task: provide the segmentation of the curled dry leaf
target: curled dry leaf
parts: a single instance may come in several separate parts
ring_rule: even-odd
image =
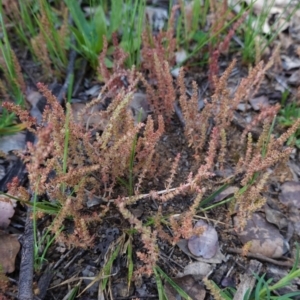
[[[267,203],[264,208],[265,210],[266,218],[268,222],[273,224],[277,226],[280,230],[288,226],[288,221],[284,214],[278,210],[275,209],[270,207]]]
[[[44,97],[37,91],[31,90],[27,92],[26,96],[26,100],[30,105],[30,115],[36,119],[38,123],[41,123],[42,119],[42,112],[39,108],[38,105],[41,100]]]
[[[213,201],[215,203],[222,201],[228,197],[234,195],[234,194],[238,189],[238,187],[234,186],[230,186],[228,187],[223,191],[216,196]]]
[[[183,276],[191,275],[193,276],[195,280],[199,280],[203,279],[203,277],[207,276],[212,270],[213,269],[212,265],[204,262],[194,262],[189,264],[184,268],[184,271],[182,275]],[[178,274],[179,277],[182,274]]]
[[[300,206],[300,183],[296,181],[287,181],[281,185],[281,192],[279,195],[279,199],[281,203],[288,207],[288,219],[292,224],[293,229],[294,227],[294,231],[299,237],[300,233],[300,214],[299,210]]]
[[[202,227],[204,228],[204,232],[199,236],[193,235],[188,241],[188,247],[191,253],[196,256],[201,256],[204,258],[209,258],[207,259],[214,257],[217,252],[218,248],[219,248],[218,237],[217,233],[213,226],[209,225],[205,222],[203,220],[199,220],[195,225],[195,228]]]
[[[300,70],[296,70],[298,71],[293,72],[291,76],[289,78],[287,82],[291,85],[298,86],[300,85]]]
[[[16,256],[18,253],[20,249],[20,244],[15,236],[7,234],[1,234],[0,232],[0,264],[3,269],[4,273],[11,273],[14,271],[15,267],[15,262]]]
[[[281,192],[279,196],[279,198],[280,202],[288,207],[292,208],[296,208],[299,209],[300,207],[300,183],[295,181],[287,181],[281,185]]]
[[[91,126],[99,128],[99,130],[104,130],[106,126],[108,121],[100,117],[99,112],[102,108],[102,106],[100,105],[95,105],[91,107],[90,107],[85,114],[84,113],[83,120],[84,126],[89,125],[87,126]],[[79,116],[81,112],[86,106],[86,104],[82,103],[72,103],[71,106],[74,117],[75,122],[80,123]]]
[[[12,201],[6,197],[0,196],[0,228],[4,229],[8,227],[11,221],[10,219],[14,214],[15,210],[14,209],[14,205]]]
[[[132,100],[130,101],[128,106],[132,113],[135,121],[137,123],[146,121],[148,115],[150,111],[150,107],[148,101],[146,97],[146,94],[140,93],[135,93],[133,96]]]
[[[292,222],[292,225],[295,233],[299,236],[300,236],[300,214],[299,210],[291,209],[290,208],[289,215],[289,221]]]
[[[286,253],[290,249],[288,244],[275,226],[267,222],[264,217],[257,213],[253,213],[251,219],[247,220],[246,226],[242,231],[238,231],[237,233],[242,243],[245,244],[251,241],[251,245],[249,251],[255,254],[259,254],[263,255],[267,257],[276,258],[280,257]],[[234,217],[234,223],[237,228],[239,228],[239,222],[238,217]]]
[[[268,97],[267,97],[264,95],[258,97],[250,99],[249,102],[254,110],[257,111],[261,110],[265,108],[268,108],[270,105]]]
[[[282,63],[283,69],[287,71],[298,68],[300,67],[300,59],[296,58],[292,58],[288,56],[284,55],[281,56],[282,60]]]

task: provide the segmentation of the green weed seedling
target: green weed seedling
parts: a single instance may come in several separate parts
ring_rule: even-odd
[[[163,280],[169,283],[172,288],[182,297],[182,299],[188,300],[192,300],[192,298],[179,286],[164,272],[163,271],[159,266],[155,266],[153,269],[156,281],[158,293],[158,296],[159,300],[166,300],[168,299],[163,286]]]
[[[120,253],[121,250],[124,245],[124,235],[123,235],[118,238],[118,240],[111,244],[107,252],[106,256],[107,260],[97,276],[93,278],[91,278],[92,280],[86,288],[82,291],[78,297],[82,294],[89,288],[97,282],[99,282],[99,293],[104,297],[103,293],[106,288],[107,288],[109,281],[109,280],[112,275],[112,269],[114,261],[115,261]]]
[[[122,178],[118,178],[118,182],[126,188],[129,196],[133,196],[134,192],[134,174],[133,170],[134,166],[137,142],[138,142],[138,134],[136,134],[132,144],[132,148],[130,154],[129,165],[128,169],[129,167],[128,182],[126,179]],[[137,123],[140,123],[142,119],[142,110],[140,110],[137,115]]]
[[[33,200],[33,215],[34,241],[35,245],[34,246],[34,253],[35,269],[40,271],[45,261],[45,257],[49,248],[59,235],[63,229],[62,227],[55,235],[51,235],[50,229],[48,228],[43,236],[38,240],[37,233],[37,228],[36,223],[38,218],[36,217],[38,209],[37,205],[40,205],[40,202],[37,202],[37,194],[35,193]],[[69,85],[67,95],[66,116],[64,132],[65,137],[64,142],[63,166],[63,173],[66,174],[67,170],[67,164],[69,144],[69,130],[70,106],[71,96],[73,84],[73,76],[71,76],[70,84]],[[49,206],[51,209],[51,205],[48,201],[44,204],[49,204],[45,211],[46,213],[50,214],[52,210],[49,210]],[[65,192],[66,188],[64,183],[62,183],[61,188],[62,192]],[[75,188],[73,192],[77,191],[75,186]],[[56,210],[56,215],[58,212]]]
[[[33,215],[33,224],[34,246],[34,266],[35,270],[39,271],[42,269],[43,265],[46,260],[45,257],[50,246],[52,245],[63,229],[62,227],[53,237],[51,234],[49,229],[46,230],[46,231],[41,238],[38,238],[37,223],[37,211],[38,213],[37,204],[37,194],[35,193],[33,197],[33,205],[32,209]]]
[[[39,29],[39,31],[43,38],[46,43],[47,49],[51,62],[54,66],[55,71],[58,73],[58,71],[64,71],[67,65],[68,61],[67,56],[67,52],[69,45],[69,38],[65,35],[68,31],[67,27],[64,33],[57,29],[57,24],[61,23],[57,15],[47,1],[39,1],[39,14],[35,14],[32,12]],[[65,15],[63,21],[67,22],[67,18]],[[77,3],[75,0],[73,4]]]
[[[16,35],[19,39],[19,41],[25,45],[29,48],[30,52],[34,54],[30,41],[30,37],[35,37],[38,33],[38,25],[35,20],[32,16],[38,12],[38,3],[35,1],[18,1],[18,6],[19,10],[14,11],[12,14],[7,16],[11,22],[15,23],[13,29],[15,31]]]
[[[191,33],[185,29],[186,23],[184,20],[184,16],[181,16],[181,22],[178,22],[176,33],[176,38],[180,46],[181,45],[189,45],[191,41],[195,43],[193,47],[191,52],[187,55],[186,59],[180,62],[176,67],[181,67],[189,60],[199,53],[203,48],[210,44],[214,47],[216,46],[216,41],[219,36],[227,33],[231,26],[241,18],[246,12],[246,8],[242,8],[240,12],[234,17],[228,21],[224,22],[221,28],[217,31],[213,33],[200,30],[201,22],[206,22],[206,19],[202,19],[200,16],[194,15],[195,13],[193,11],[192,20],[192,27],[194,31]],[[204,1],[204,6],[200,7],[201,15],[207,15],[208,5],[208,1]],[[205,63],[207,63],[208,57],[208,53],[203,53],[204,57]],[[231,8],[227,8],[229,9],[225,13],[225,15],[230,13]],[[198,7],[195,7],[196,12],[197,11]],[[203,65],[203,61],[199,63]],[[198,27],[195,25],[198,24]]]
[[[242,33],[243,39],[242,56],[244,62],[251,63],[258,62],[266,49],[278,36],[278,35],[290,20],[291,18],[299,8],[299,3],[292,8],[293,1],[289,1],[289,2],[285,7],[281,14],[276,16],[276,20],[268,29],[268,20],[271,14],[271,10],[274,6],[275,0],[271,1],[264,0],[263,2],[262,11],[258,14],[254,14],[254,5],[257,0],[252,0],[249,6],[249,12],[246,23],[244,21],[243,35]],[[288,14],[288,16],[284,18],[285,22],[280,22],[281,17]],[[290,8],[291,12],[287,13]]]
[[[93,14],[90,18],[90,21],[86,18],[79,4],[79,2],[70,0],[64,0],[69,10],[75,25],[70,27],[75,37],[77,42],[76,51],[84,56],[90,63],[93,68],[96,68],[98,65],[98,56],[103,46],[103,37],[107,35],[107,27],[105,14],[101,5],[97,6]]]
[[[62,228],[58,231],[56,235],[51,234],[49,228],[39,239],[37,235],[36,220],[35,218],[34,221],[34,235],[35,239],[34,246],[34,269],[37,271],[41,271],[42,268],[44,264],[47,260],[45,258],[50,246],[54,243],[56,239],[62,231],[64,229]]]
[[[255,15],[253,5],[256,1],[252,1],[247,20],[243,31],[244,37],[243,41],[244,45],[242,52],[243,61],[252,63],[255,62],[256,56],[260,56],[263,50],[267,47],[268,43],[265,37],[264,30],[264,25],[269,17],[270,13],[273,3],[269,5],[264,5],[263,10],[258,16]],[[255,49],[260,53],[256,53],[252,50]],[[258,44],[260,45],[260,49],[256,49]]]
[[[282,103],[282,110],[281,108],[278,118],[277,116],[277,120],[280,126],[284,128],[292,126],[296,119],[300,118],[300,108],[298,104],[294,101],[288,104],[286,104],[286,99],[288,96],[287,94],[286,97],[284,92]],[[287,144],[289,145],[294,142],[296,147],[300,148],[300,129],[298,129],[295,134],[292,135],[288,140]]]
[[[210,4],[208,0],[205,0],[201,6],[201,1],[194,1],[187,5],[183,3],[185,2],[180,2],[181,7],[181,11],[186,13],[182,13],[179,17],[176,28],[176,34],[177,44],[180,46],[184,46],[185,50],[189,48],[190,42],[193,42],[197,44],[204,44],[209,38],[208,32],[203,31],[206,24],[208,12],[209,10]]]
[[[60,206],[59,205],[55,203],[51,203],[48,201],[44,201],[32,203],[32,202],[25,201],[23,200],[10,195],[2,192],[0,190],[0,195],[2,195],[9,198],[14,200],[17,201],[23,205],[26,205],[32,208],[33,208],[34,205],[37,212],[46,213],[52,215],[56,215],[59,211],[60,210]]]
[[[145,19],[145,0],[124,0],[124,12],[122,16],[122,22],[118,22],[119,26],[118,31],[122,28],[121,33],[122,35],[121,46],[124,50],[129,56],[127,60],[127,66],[130,67],[133,65],[139,66],[140,62],[140,52],[142,41],[143,23]],[[112,5],[111,18],[115,15],[114,11],[119,11],[120,1],[118,0],[112,0]],[[110,31],[112,33],[116,31],[111,28]]]
[[[300,296],[300,291],[293,292],[285,294],[281,296],[276,295],[273,293],[281,288],[291,285],[292,280],[300,277],[299,260],[299,246],[300,245],[296,244],[297,251],[296,254],[296,258],[293,267],[288,274],[276,283],[272,284],[273,279],[265,280],[265,274],[260,276],[257,274],[253,274],[257,281],[255,287],[255,288],[252,292],[248,291],[245,294],[243,300],[281,300],[296,299],[295,297]],[[213,281],[209,281],[210,288],[211,292],[220,295],[223,299],[228,300],[232,300],[237,290],[233,288],[228,288],[222,289],[217,286]]]
[[[34,266],[35,270],[41,270],[42,266],[45,261],[45,257],[49,248],[54,242],[57,237],[63,229],[59,230],[56,235],[52,236],[49,229],[45,232],[41,238],[38,238],[37,229],[37,213],[44,213],[52,215],[57,215],[60,209],[59,205],[51,203],[47,201],[37,202],[37,197],[35,193],[34,197],[32,202],[25,201],[0,191],[0,195],[4,196],[17,201],[22,204],[30,207],[33,213],[33,218],[34,252]]]
[[[0,55],[3,59],[0,65],[0,69],[4,74],[7,88],[6,92],[7,96],[13,98],[16,103],[22,106],[24,105],[23,88],[24,90],[25,86],[22,75],[21,76],[19,65],[17,64],[15,55],[12,49],[4,21],[3,17],[3,13],[2,0],[0,3],[0,26],[3,37],[0,40]],[[0,115],[0,135],[12,134],[19,131],[23,129],[22,124],[18,125],[14,125],[15,115],[11,113],[8,113],[5,109],[1,108]],[[1,82],[2,88],[5,88],[3,82]]]
[[[126,253],[127,265],[128,270],[127,275],[127,283],[128,291],[129,291],[131,284],[133,276],[134,263],[133,260],[133,243],[132,245],[133,239],[133,232],[128,231],[127,234],[128,234],[128,238],[125,242],[124,244],[122,253]]]
[[[70,0],[64,0],[73,18],[75,26],[72,26],[71,29],[77,41],[76,51],[84,56],[90,63],[93,68],[96,69],[98,65],[98,56],[103,47],[103,37],[110,41],[114,32],[122,34],[121,47],[129,54],[128,65],[137,64],[139,60],[139,54],[141,43],[141,34],[143,29],[143,25],[145,5],[145,1],[129,0],[115,0],[111,1],[109,22],[107,21],[105,9],[109,4],[102,0],[100,5],[96,5],[92,0],[91,7],[94,7],[93,15],[87,19],[82,10],[78,2]],[[109,60],[106,64],[110,65]]]

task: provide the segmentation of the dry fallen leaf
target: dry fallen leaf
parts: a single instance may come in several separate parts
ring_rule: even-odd
[[[250,294],[255,286],[256,280],[253,274],[259,274],[262,267],[262,263],[256,260],[250,260],[249,264],[244,274],[240,274],[240,282],[237,288],[237,290],[234,296],[233,300],[245,299],[245,295],[248,291]]]
[[[299,209],[300,207],[300,183],[295,181],[287,181],[281,185],[281,192],[279,196],[279,198],[280,202],[288,207],[296,208]]]
[[[292,58],[288,56],[284,55],[281,55],[281,57],[283,61],[282,60],[282,65],[284,70],[288,71],[292,69],[299,68],[300,66],[300,59],[296,58]]]
[[[206,276],[212,271],[213,267],[212,265],[204,262],[193,262],[185,266],[182,276],[180,275],[182,274],[178,274],[178,277],[183,277],[188,275],[192,275],[193,276],[195,280],[200,280],[204,277]]]
[[[14,214],[15,210],[14,209],[14,204],[11,200],[6,197],[0,196],[0,228],[4,229],[8,227],[11,221],[10,219]]]
[[[279,195],[279,199],[281,203],[288,207],[288,221],[292,224],[292,228],[294,228],[294,232],[298,235],[300,235],[300,214],[299,210],[300,206],[300,183],[297,181],[287,181],[281,185],[281,192]]]
[[[292,222],[295,234],[298,234],[296,235],[300,236],[300,214],[299,210],[294,209],[290,209],[288,217],[289,217],[289,221],[291,221]]]
[[[204,228],[204,232],[199,236],[193,235],[188,241],[188,247],[191,253],[196,256],[201,256],[204,258],[212,258],[216,254],[219,247],[218,238],[217,232],[213,226],[209,225],[205,222],[203,220],[199,220],[195,225],[195,228],[199,227],[203,227]]]
[[[267,203],[264,208],[265,210],[266,218],[268,222],[277,226],[280,230],[288,226],[288,221],[284,214],[278,210],[270,207]]]
[[[146,120],[150,110],[149,104],[146,98],[146,95],[141,93],[135,93],[132,98],[128,105],[128,110],[130,110],[133,116],[135,123],[142,122]],[[100,113],[103,109],[103,104],[96,104],[91,107],[87,109],[83,116],[82,120],[85,126],[89,126],[96,127],[101,130],[105,129],[108,123],[108,119],[105,119]],[[79,123],[80,121],[79,117],[83,110],[85,109],[86,105],[85,103],[81,103],[72,103],[71,106],[75,122]]]
[[[105,118],[105,120],[100,116],[99,112],[102,108],[102,106],[100,105],[95,105],[89,108],[88,108],[84,115],[82,120],[84,124],[82,125],[86,126],[86,125],[99,128],[100,130],[104,130],[108,122]],[[72,103],[71,106],[75,122],[79,123],[80,121],[79,116],[81,112],[85,109],[86,105],[85,103]]]
[[[213,203],[216,203],[221,201],[225,199],[229,196],[232,196],[238,189],[238,187],[234,186],[230,186],[225,189],[225,190],[220,193],[214,198]]]
[[[290,16],[291,11],[292,13],[293,7],[290,0],[255,0],[257,1],[249,0],[245,0],[246,3],[253,8],[254,13],[256,14],[258,18],[263,15],[267,13],[269,14],[265,17],[267,18],[263,17],[265,21],[262,25],[262,29],[263,33],[267,34],[271,34],[273,32],[281,32],[287,29],[291,25]],[[242,6],[240,4],[241,0],[230,0],[229,3],[233,8],[234,11],[239,12],[242,10]],[[258,19],[254,19],[252,22],[252,27],[257,29],[257,23],[262,21]],[[275,19],[272,26],[268,25],[271,19]]]
[[[188,248],[188,240],[184,239],[180,239],[176,244],[180,249],[180,250],[188,256],[196,260],[197,261],[203,262],[211,264],[219,264],[223,262],[221,261],[225,261],[225,257],[224,254],[221,253],[220,248],[218,248],[217,252],[214,257],[208,259],[206,258],[196,256],[191,253]]]
[[[292,73],[292,75],[288,78],[287,82],[291,85],[295,86],[299,86],[300,84],[300,70],[296,70],[296,71]]]
[[[18,133],[11,135],[5,136],[1,136],[0,139],[0,150],[6,154],[13,150],[21,150],[25,149],[26,143],[26,133],[22,132],[18,132]]]
[[[128,107],[132,112],[134,119],[136,123],[146,121],[147,118],[150,111],[150,107],[146,97],[146,94],[140,93],[135,93],[133,96],[132,100],[129,103]]]
[[[270,105],[270,104],[268,99],[269,98],[263,95],[258,97],[250,99],[249,102],[254,110],[257,111],[258,111],[265,108],[265,109],[269,107]]]
[[[154,32],[160,32],[163,28],[167,22],[168,18],[168,14],[167,10],[162,8],[156,7],[146,6],[145,14],[149,23],[149,24]]]
[[[294,39],[293,43],[295,44],[295,39],[298,43],[300,40],[300,9],[296,10],[291,19],[291,23],[289,32],[292,39]]]
[[[251,242],[251,245],[249,251],[255,254],[261,254],[267,257],[276,258],[283,256],[289,249],[289,245],[284,239],[284,238],[280,233],[277,227],[267,222],[261,214],[257,213],[253,213],[252,217],[248,220],[244,229],[240,231],[237,231],[240,241],[244,244]],[[234,217],[234,223],[237,228],[239,228],[239,222],[238,217]]]
[[[42,112],[39,108],[38,106],[39,102],[43,97],[38,91],[31,90],[27,92],[26,96],[26,100],[30,105],[31,109],[30,110],[30,115],[36,119],[38,123],[41,123],[42,119]]]
[[[15,260],[18,253],[20,249],[20,244],[16,237],[12,235],[0,233],[0,264],[2,267],[4,272],[7,273],[11,273],[14,271],[15,267]]]
[[[194,279],[192,275],[188,275],[180,278],[172,278],[173,281],[191,297],[191,299],[196,300],[202,300],[205,298],[206,292],[204,286]],[[171,285],[167,282],[164,286],[164,289],[168,300],[173,300],[182,299],[180,296]]]

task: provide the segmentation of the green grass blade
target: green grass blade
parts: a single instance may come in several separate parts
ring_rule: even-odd
[[[120,0],[112,0],[111,2],[110,21],[111,23],[109,29],[109,37],[111,37],[112,33],[116,32],[119,28],[121,28],[123,20],[122,15],[123,17],[123,6],[120,10]],[[121,4],[122,3],[121,5],[123,5],[122,0]]]
[[[229,183],[226,183],[224,184],[210,195],[200,202],[200,207],[206,207],[204,206],[211,202],[214,198],[226,189],[229,185]]]
[[[260,300],[260,294],[262,287],[263,286],[265,281],[264,278],[266,274],[264,274],[260,277],[256,274],[253,275],[256,277],[256,278],[258,282],[257,281],[255,292],[255,300]]]
[[[102,272],[104,276],[103,280],[101,284],[101,290],[104,290],[107,284],[110,274],[113,263],[117,257],[120,251],[121,245],[119,244],[112,254],[107,262],[103,268],[103,270]]]
[[[159,300],[167,300],[165,296],[163,285],[160,277],[156,268],[158,267],[154,267],[153,269],[155,277],[157,287],[158,295]]]
[[[89,26],[88,22],[85,17],[83,12],[82,11],[78,1],[69,0],[65,0],[65,2],[70,12],[75,24],[80,32],[84,35],[89,33]]]
[[[300,248],[298,243],[296,243],[296,252],[295,261],[293,267],[290,272],[290,273],[294,273],[299,267],[298,268],[299,264],[300,252]]]
[[[133,264],[132,253],[133,255],[132,239],[130,235],[127,248],[127,256],[128,274],[128,290],[129,290],[133,275],[134,263]]]
[[[106,19],[105,14],[101,6],[98,6],[94,15],[92,19],[92,28],[94,29],[94,33],[92,37],[91,37],[94,51],[95,53],[99,54],[103,47],[103,36],[107,36],[107,32]]]
[[[58,213],[60,209],[60,204],[56,203],[51,203],[48,201],[41,201],[43,202],[38,202],[35,204],[38,211],[43,212],[49,214],[54,214],[54,215]],[[8,198],[10,198],[21,203],[31,207],[33,207],[33,203],[26,201],[23,200],[7,194],[0,191],[0,195],[2,195]]]
[[[155,268],[156,270],[159,274],[161,276],[173,287],[180,296],[187,300],[192,300],[192,298],[179,286],[168,276],[163,271],[160,267],[156,266]]]

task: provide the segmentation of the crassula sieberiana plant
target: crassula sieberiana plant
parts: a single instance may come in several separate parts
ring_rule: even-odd
[[[144,265],[137,270],[137,274],[151,274],[158,257],[157,237],[165,239],[174,244],[181,238],[188,238],[195,233],[193,226],[193,218],[206,191],[206,182],[214,176],[216,170],[223,167],[228,155],[229,134],[235,109],[240,102],[248,99],[257,91],[267,69],[271,67],[272,60],[266,65],[259,63],[240,83],[233,96],[227,87],[227,80],[236,63],[234,60],[220,78],[214,78],[215,88],[211,97],[205,101],[204,110],[198,111],[198,91],[197,84],[193,83],[193,95],[188,100],[184,79],[184,73],[182,69],[177,80],[173,82],[169,69],[169,62],[163,61],[160,48],[153,47],[148,52],[148,59],[153,59],[154,64],[143,67],[146,73],[123,69],[123,63],[126,55],[120,49],[116,57],[113,73],[105,69],[104,60],[105,54],[100,56],[100,71],[105,84],[97,99],[92,100],[75,120],[68,103],[65,110],[44,84],[38,84],[39,91],[47,98],[47,105],[43,113],[43,121],[39,124],[25,111],[11,103],[3,104],[7,109],[16,113],[20,119],[37,137],[37,143],[28,145],[27,152],[20,154],[27,166],[31,190],[38,195],[47,195],[49,201],[58,203],[61,208],[50,229],[56,233],[70,216],[74,223],[74,231],[68,234],[63,232],[56,238],[70,246],[90,247],[93,243],[93,237],[89,232],[89,223],[102,221],[111,206],[117,208],[121,215],[139,232],[146,251],[136,253]],[[270,134],[270,126],[280,107],[276,105],[262,109],[241,134],[241,142],[245,144],[245,152],[233,166],[234,176],[239,175],[240,190],[236,192],[234,210],[241,219],[246,220],[249,215],[264,204],[264,198],[260,195],[268,180],[268,169],[289,156],[293,148],[284,146],[285,141],[300,126],[300,119],[285,133],[277,139]],[[170,176],[165,181],[166,190],[146,191],[143,195],[141,185],[155,176],[160,176],[156,147],[165,131],[165,127],[174,113],[173,109],[177,95],[184,119],[187,144],[194,152],[194,169],[179,186],[174,186],[173,182],[180,159],[180,154],[170,165]],[[169,223],[172,230],[172,237],[165,232],[160,221],[163,214],[163,203],[170,201],[178,194],[193,195],[194,200],[188,209],[175,217],[169,217]],[[148,227],[128,210],[128,206],[146,198],[154,198],[160,205],[155,215],[155,227]],[[136,122],[128,106],[138,85],[145,89],[153,114],[143,122]],[[97,113],[101,122],[88,129],[82,120],[89,108],[105,100],[106,94],[112,99],[107,109]],[[87,215],[82,213],[87,199],[94,196],[102,198],[103,204],[97,213]],[[133,173],[135,180],[133,195],[125,193],[119,186],[119,179],[127,180],[129,171]],[[255,143],[252,138],[251,129],[258,124],[263,124],[263,131]],[[150,86],[144,74],[150,74],[156,85]],[[128,170],[133,160],[132,170]],[[123,85],[125,75],[127,84]],[[68,141],[66,150],[66,136]]]

